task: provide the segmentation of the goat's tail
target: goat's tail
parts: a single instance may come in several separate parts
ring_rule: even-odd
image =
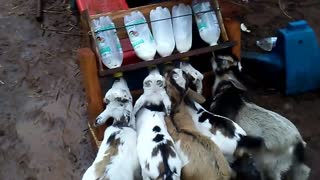
[[[165,172],[161,172],[160,170],[161,175],[160,176],[161,178],[159,179],[168,180],[173,180],[173,177],[171,177],[175,174],[174,173],[170,168],[169,163],[168,161],[171,153],[169,152],[172,151],[171,147],[166,143],[162,143],[158,145],[161,155],[163,159],[163,169],[164,167],[163,171]]]
[[[304,163],[305,161],[305,144],[304,146],[303,142],[299,142],[295,145],[294,150],[294,160],[299,163]]]
[[[293,152],[293,163],[290,169],[288,174],[289,174],[290,179],[297,180],[307,180],[309,176],[311,170],[310,169],[307,165],[305,165],[306,158],[305,155],[305,149],[306,147],[305,142],[298,142],[295,146]]]
[[[252,154],[250,153],[254,151],[258,151],[260,150],[265,146],[264,141],[264,139],[260,137],[252,136],[240,136],[240,140],[238,142],[236,150],[234,155],[236,156],[234,157],[241,157],[246,154]]]

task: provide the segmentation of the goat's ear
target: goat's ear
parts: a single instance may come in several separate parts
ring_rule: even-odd
[[[189,98],[195,101],[200,104],[204,103],[206,100],[201,94],[199,94],[193,90],[189,88],[188,89],[186,93],[188,97]]]
[[[247,88],[238,80],[234,78],[232,78],[228,80],[232,83],[232,85],[238,89],[238,90],[243,91],[247,91]]]

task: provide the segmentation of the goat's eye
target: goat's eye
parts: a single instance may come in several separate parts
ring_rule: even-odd
[[[156,82],[159,87],[162,87],[163,86],[163,82],[161,80],[157,80]]]
[[[150,87],[151,85],[151,80],[149,80],[145,82],[144,85],[146,87]]]
[[[175,73],[172,75],[173,79],[178,79],[179,75],[178,77],[178,74]]]
[[[107,106],[110,102],[108,99],[105,99],[104,101]]]

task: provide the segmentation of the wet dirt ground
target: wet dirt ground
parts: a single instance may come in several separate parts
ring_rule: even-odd
[[[0,122],[0,179],[9,180],[35,180],[80,179],[85,170],[90,164],[95,156],[91,146],[89,136],[87,132],[85,98],[75,52],[80,46],[79,26],[77,18],[65,10],[67,5],[60,1],[47,0],[45,7],[47,11],[44,15],[43,26],[35,20],[35,1],[27,0],[14,0],[10,1],[0,0]],[[250,85],[249,98],[261,105],[288,117],[297,125],[308,144],[308,163],[312,168],[312,174],[310,179],[316,180],[320,175],[319,163],[320,137],[319,129],[320,121],[320,91],[285,98],[281,93],[264,88],[263,83],[254,81]],[[291,19],[281,11],[278,5],[279,1],[261,1],[257,0],[244,4],[238,4],[246,10],[246,15],[240,18],[253,32],[249,34],[243,34],[243,49],[250,49],[254,47],[254,41],[261,37],[273,35],[276,29],[284,26],[288,22],[294,19],[306,18],[320,38],[319,16],[320,18],[320,5],[317,0],[297,1],[282,0],[282,5]]]

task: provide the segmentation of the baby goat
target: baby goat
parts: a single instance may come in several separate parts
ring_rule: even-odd
[[[213,114],[209,112],[205,109],[198,103],[189,97],[185,97],[185,102],[187,106],[188,111],[192,118],[194,122],[195,126],[200,133],[210,138],[219,148],[230,163],[232,163],[235,159],[239,158],[238,162],[242,162],[237,164],[238,169],[235,169],[235,178],[239,179],[241,173],[243,177],[246,174],[247,179],[254,180],[259,180],[261,179],[257,169],[254,165],[252,158],[241,158],[245,153],[249,153],[253,150],[256,151],[261,149],[264,145],[263,139],[258,137],[247,136],[245,132],[239,125],[235,123],[231,120],[225,117]],[[240,167],[240,165],[245,165],[245,163],[251,163],[251,166],[244,167]],[[188,91],[190,95],[192,91],[194,95],[192,97],[196,96],[194,92],[190,89]],[[183,74],[181,70],[177,69],[176,71],[181,74]],[[237,171],[237,170],[242,170],[242,173]],[[243,170],[247,170],[245,173]],[[187,70],[187,75],[189,75]],[[245,151],[250,150],[247,152]]]
[[[140,167],[136,150],[136,132],[129,123],[132,110],[132,98],[126,83],[122,78],[115,81],[111,89],[107,92],[104,100],[107,104],[106,110],[99,115],[96,122],[96,126],[104,123],[108,118],[113,118],[113,124],[105,130],[104,137],[95,159],[91,166],[87,170],[83,176],[82,180],[95,180],[97,179],[102,180],[106,179],[113,180],[137,180],[141,178]]]
[[[163,76],[159,74],[158,70],[154,68],[144,80],[143,85],[144,92],[143,93],[136,102],[133,111],[136,118],[138,136],[137,141],[137,148],[139,161],[142,168],[142,176],[144,180],[154,179],[169,180],[180,180],[181,165],[181,161],[174,148],[174,143],[168,132],[164,120],[165,113],[170,113],[171,104],[168,96],[165,91],[165,82]]]
[[[232,56],[218,56],[217,59],[213,59],[212,62],[213,69],[216,75],[214,85],[212,90],[214,99],[211,108],[211,112],[233,119],[237,123],[250,135],[255,136],[259,136],[263,138],[265,143],[265,147],[261,152],[256,153],[254,157],[259,167],[265,178],[269,178],[273,180],[281,180],[281,173],[287,172],[290,167],[295,170],[291,173],[293,180],[305,180],[309,177],[310,168],[304,164],[304,151],[306,143],[305,143],[296,127],[286,118],[274,112],[267,110],[252,103],[244,101],[241,94],[247,89],[237,80],[232,70],[237,70],[238,64]]]
[[[196,128],[185,103],[186,96],[192,94],[197,95],[197,93],[190,93],[188,89],[188,80],[185,73],[180,70],[182,69],[173,69],[166,74],[166,89],[172,103],[172,107],[171,118],[167,117],[166,122],[169,133],[175,141],[175,146],[180,158],[181,158],[183,165],[181,175],[181,179],[188,180],[226,180],[230,178],[231,174],[230,168],[220,149],[208,138],[200,133]],[[201,100],[201,97],[194,97],[194,99]]]

